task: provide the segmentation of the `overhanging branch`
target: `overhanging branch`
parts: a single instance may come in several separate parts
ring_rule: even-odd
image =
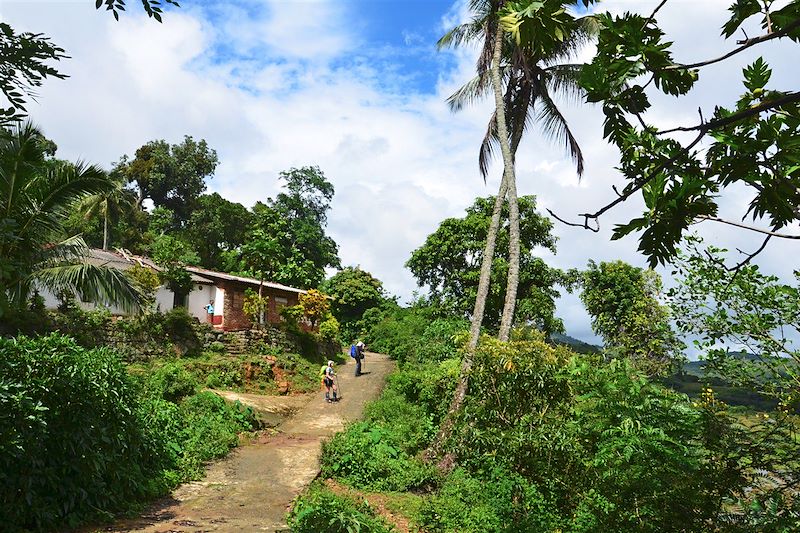
[[[719,57],[708,60],[690,64],[677,64],[668,66],[663,69],[667,71],[672,70],[682,70],[695,68],[699,68],[720,62],[725,60],[751,47],[761,43],[787,36],[789,32],[796,28],[800,27],[800,19],[798,19],[788,25],[780,31],[768,33],[762,36],[746,39],[737,43],[742,45]]]
[[[715,217],[705,216],[701,216],[697,218],[702,221],[707,220],[729,225],[743,229],[763,234],[772,237],[794,240],[800,240],[800,235],[796,235],[780,233],[732,221]]]
[[[656,135],[660,135],[677,132],[701,131],[704,135],[708,131],[724,127],[765,111],[778,108],[788,104],[800,101],[800,92],[793,92],[776,99],[763,102],[757,106],[752,107],[738,112],[731,115],[689,127],[678,127],[657,132]]]

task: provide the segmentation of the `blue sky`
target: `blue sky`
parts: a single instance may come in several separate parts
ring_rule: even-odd
[[[119,23],[106,13],[95,11],[92,0],[1,0],[0,18],[21,30],[46,33],[73,57],[62,66],[69,79],[48,81],[29,109],[32,117],[59,146],[59,156],[109,165],[153,138],[178,143],[186,134],[205,139],[219,152],[221,163],[207,189],[249,206],[277,193],[279,172],[294,166],[319,165],[337,189],[328,225],[345,265],[359,265],[380,278],[390,292],[408,300],[417,286],[403,263],[445,217],[462,216],[475,197],[496,193],[501,168],[495,163],[485,184],[477,171],[477,150],[491,112],[491,102],[482,102],[453,115],[445,99],[474,73],[475,50],[436,52],[435,43],[446,28],[466,18],[465,0],[310,0],[181,0],[181,9],[170,9],[161,25],[146,18],[133,0]],[[616,169],[619,154],[602,139],[602,113],[597,107],[564,105],[563,109],[586,155],[586,174],[580,182],[564,153],[532,130],[519,148],[517,167],[520,194],[536,194],[538,205],[566,216],[596,208],[615,197],[610,186],[621,183]],[[536,250],[549,264],[562,268],[583,268],[588,260],[622,260],[644,267],[635,237],[610,241],[611,228],[641,213],[641,201],[632,201],[608,214],[598,234],[557,224],[558,254]],[[657,19],[675,42],[676,58],[690,60],[712,57],[732,46],[720,38],[718,29],[726,17],[729,0],[673,1],[660,11]],[[742,53],[733,64],[710,68],[688,99],[656,98],[652,121],[667,128],[696,121],[698,106],[710,111],[716,103],[734,103],[741,89],[740,68],[754,56]],[[777,88],[797,88],[796,47],[774,42],[758,50],[774,67]],[[758,259],[764,270],[789,281],[796,266],[797,244],[776,241]],[[571,335],[596,342],[585,311],[575,295],[565,295],[557,305]],[[697,225],[704,238],[731,249],[755,250],[761,239],[717,225]],[[610,0],[600,5],[611,11],[632,10],[649,14],[659,0]],[[733,219],[747,199],[733,190],[721,211]],[[588,60],[593,52],[590,46],[580,57]]]

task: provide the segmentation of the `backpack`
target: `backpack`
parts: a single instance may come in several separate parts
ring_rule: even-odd
[[[350,350],[350,357],[352,358],[356,358],[357,356],[358,350],[355,344],[352,344]]]
[[[327,365],[323,365],[320,370],[319,375],[320,380],[324,379],[327,367]]]

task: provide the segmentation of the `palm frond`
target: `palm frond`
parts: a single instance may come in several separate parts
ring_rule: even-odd
[[[457,26],[446,32],[437,42],[437,49],[440,50],[447,48],[456,48],[479,40],[483,34],[483,27],[485,21],[476,17],[471,21]]]
[[[583,49],[597,38],[600,30],[600,25],[597,19],[594,15],[588,15],[577,19],[576,26],[562,42],[545,57],[541,59],[544,65],[552,65],[567,61],[573,60]]]
[[[578,64],[561,64],[548,67],[542,70],[542,76],[546,84],[548,92],[561,98],[571,104],[580,104],[585,102],[585,92],[579,83],[579,79],[582,65]]]
[[[78,293],[83,301],[89,301],[108,306],[117,305],[125,312],[135,312],[139,310],[143,302],[142,296],[121,271],[117,269],[94,265],[85,262],[70,264],[66,263],[37,269],[31,274],[29,281],[40,287],[45,287],[57,294],[62,291]]]
[[[485,182],[488,175],[489,166],[499,145],[499,139],[497,131],[496,112],[493,112],[488,123],[486,132],[480,146],[478,160],[480,173]]]
[[[536,90],[537,98],[532,104],[535,115],[534,119],[541,128],[544,136],[557,143],[562,143],[575,164],[579,177],[583,175],[584,169],[584,161],[582,151],[565,118],[551,97],[545,84],[537,82]]]
[[[448,105],[451,111],[456,112],[461,111],[464,107],[473,103],[479,99],[485,97],[490,89],[490,81],[487,73],[483,72],[478,74],[453,93],[447,100]]]

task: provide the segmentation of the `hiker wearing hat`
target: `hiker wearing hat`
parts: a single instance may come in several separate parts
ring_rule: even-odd
[[[335,361],[329,360],[326,367],[324,367],[323,374],[323,383],[326,389],[325,398],[327,402],[338,401],[337,394],[337,387],[334,381],[336,374],[333,367]],[[334,393],[331,400],[331,390]]]
[[[355,375],[359,377],[362,373],[363,367],[363,363],[365,356],[365,344],[359,340],[356,344],[356,349],[357,353],[356,360],[356,366]]]

